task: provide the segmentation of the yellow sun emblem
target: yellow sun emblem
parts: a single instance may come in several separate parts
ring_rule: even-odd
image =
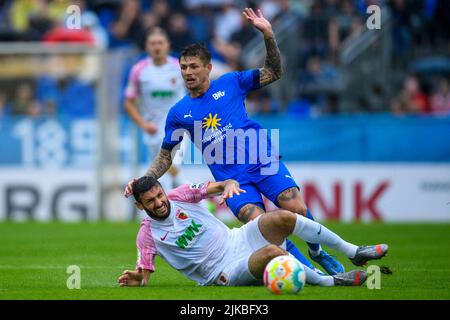
[[[211,131],[213,131],[218,130],[218,126],[220,126],[222,125],[218,122],[222,119],[221,118],[217,118],[218,114],[216,114],[215,113],[214,118],[211,113],[209,113],[209,117],[205,117],[204,120],[205,120],[202,124],[202,128],[206,128],[205,130],[211,129]]]

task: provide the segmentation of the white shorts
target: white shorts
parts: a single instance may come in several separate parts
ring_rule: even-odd
[[[239,228],[233,228],[230,232],[228,251],[229,250],[222,264],[222,271],[216,280],[215,284],[227,286],[241,286],[258,285],[262,284],[263,279],[256,279],[250,272],[248,263],[249,261],[249,257],[256,251],[270,244],[264,237],[259,229],[258,224],[260,216]]]

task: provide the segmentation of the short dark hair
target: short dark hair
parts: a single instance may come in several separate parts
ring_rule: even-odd
[[[209,50],[203,45],[200,43],[195,43],[185,47],[182,51],[180,55],[179,61],[180,61],[182,57],[199,57],[205,66],[211,62],[211,54]]]
[[[159,181],[153,177],[148,176],[144,176],[138,179],[132,184],[133,196],[137,202],[141,203],[141,197],[140,199],[141,194],[142,194],[150,190],[154,187],[156,186],[160,186],[161,188],[161,185]]]

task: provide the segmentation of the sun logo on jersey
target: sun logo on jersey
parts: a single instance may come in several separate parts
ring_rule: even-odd
[[[218,130],[218,126],[220,126],[222,125],[218,122],[222,119],[221,118],[217,118],[218,114],[215,114],[213,117],[211,113],[209,113],[209,116],[204,118],[204,120],[202,123],[202,128],[205,128],[206,132],[209,128],[212,131]]]

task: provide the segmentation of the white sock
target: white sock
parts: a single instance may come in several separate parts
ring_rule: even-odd
[[[332,276],[327,276],[329,275],[322,276],[317,273],[305,265],[303,265],[305,270],[306,276],[306,282],[309,284],[323,286],[334,286],[334,280]]]
[[[345,241],[336,234],[331,231],[322,225],[314,221],[297,214],[297,218],[295,227],[293,233],[302,239],[308,242],[314,243],[318,243],[329,247],[338,251],[344,254],[350,258],[354,258],[358,247],[352,244]]]

